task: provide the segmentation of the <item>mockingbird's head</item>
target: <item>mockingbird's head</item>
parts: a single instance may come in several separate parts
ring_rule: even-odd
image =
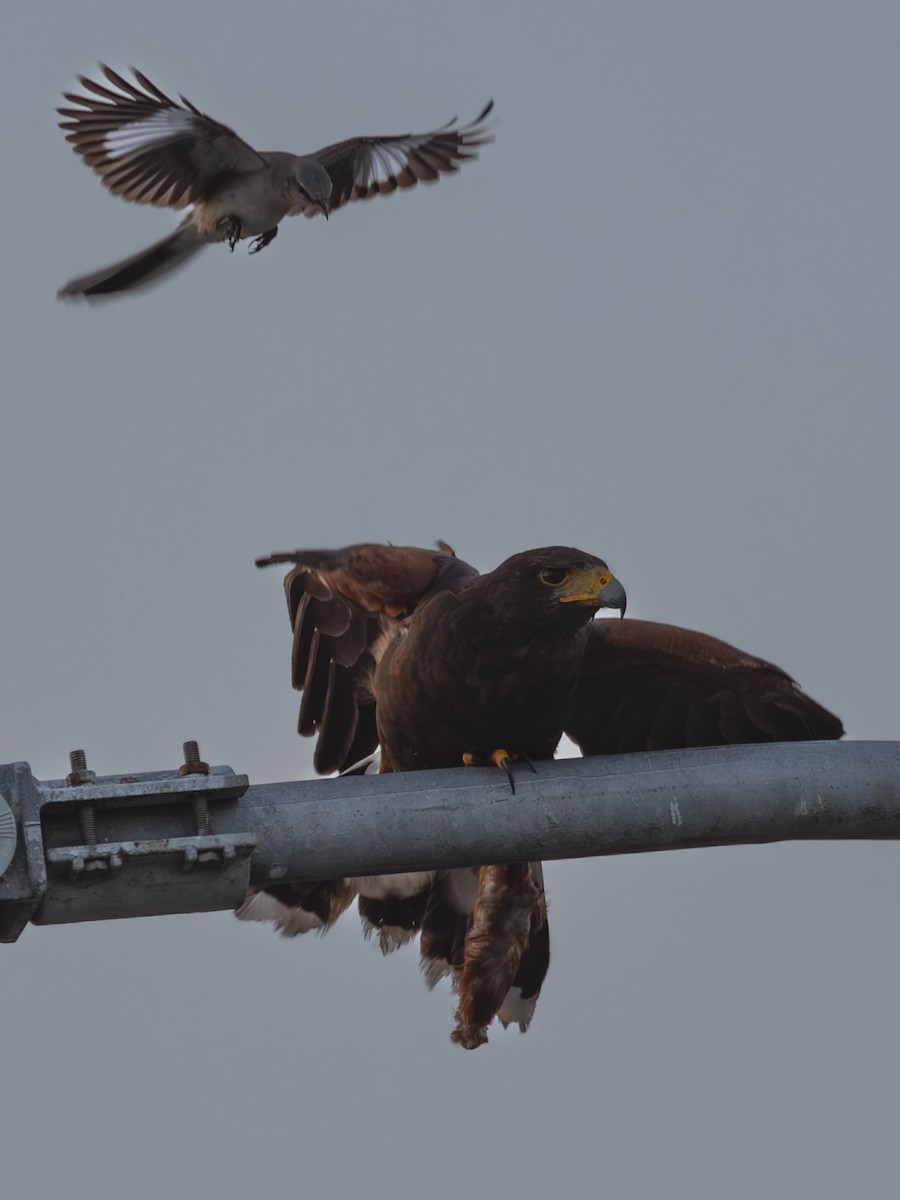
[[[299,164],[295,173],[290,181],[290,185],[298,191],[303,200],[316,206],[328,217],[330,196],[332,191],[332,180],[326,169],[318,161],[308,160]]]

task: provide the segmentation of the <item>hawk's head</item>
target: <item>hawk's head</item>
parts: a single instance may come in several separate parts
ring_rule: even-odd
[[[489,575],[481,578],[488,584],[492,598],[505,614],[517,620],[532,619],[570,627],[586,624],[597,610],[603,608],[616,609],[624,616],[626,605],[626,592],[603,560],[575,548],[554,546],[527,551],[510,557]]]

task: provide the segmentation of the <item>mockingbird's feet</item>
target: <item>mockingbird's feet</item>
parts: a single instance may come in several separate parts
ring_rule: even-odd
[[[276,226],[266,231],[261,235],[255,238],[252,243],[249,252],[251,254],[257,253],[272,242],[277,235],[279,227]]]
[[[219,219],[216,224],[216,229],[222,233],[223,240],[227,242],[230,251],[233,252],[237,243],[240,239],[242,231],[241,223],[237,217],[233,215],[229,215]]]

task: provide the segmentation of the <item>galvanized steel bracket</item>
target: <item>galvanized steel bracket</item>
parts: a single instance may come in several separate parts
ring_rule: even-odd
[[[248,786],[247,776],[237,775],[228,767],[212,767],[207,774],[184,774],[177,770],[96,778],[83,783],[60,780],[38,782],[24,763],[0,766],[0,941],[15,941],[28,921],[40,924],[237,908],[246,895],[256,835],[235,831],[235,808]],[[225,816],[226,831],[216,832],[216,818]]]

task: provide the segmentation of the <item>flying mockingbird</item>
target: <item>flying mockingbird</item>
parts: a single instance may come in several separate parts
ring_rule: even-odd
[[[256,151],[228,127],[203,114],[182,95],[178,104],[163,93],[140,72],[131,67],[137,86],[101,63],[102,73],[113,88],[79,75],[79,82],[89,95],[63,93],[74,108],[58,108],[67,139],[112,193],[135,203],[191,210],[173,234],[119,263],[68,282],[59,292],[60,297],[95,297],[138,288],[178,268],[210,242],[226,242],[232,251],[240,239],[254,238],[249,252],[256,253],[275,239],[280,221],[287,215],[326,216],[343,204],[437,180],[441,174],[454,173],[463,161],[477,157],[477,148],[492,140],[484,124],[494,104],[490,101],[475,121],[459,128],[455,119],[434,132],[380,137],[359,137],[327,146],[309,155]]]

